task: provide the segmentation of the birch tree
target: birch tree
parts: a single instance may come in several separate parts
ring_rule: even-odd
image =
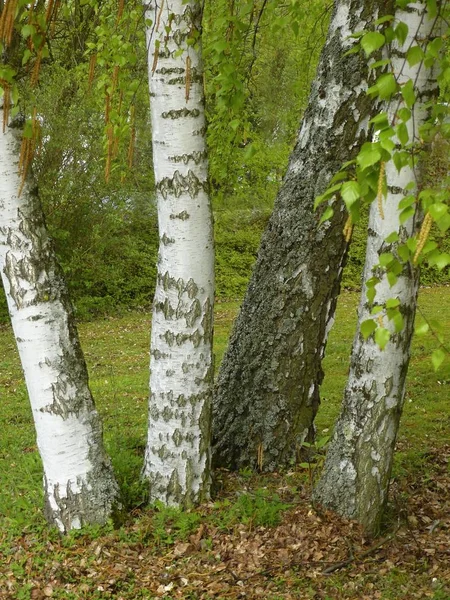
[[[38,449],[43,463],[45,510],[47,520],[62,532],[80,528],[86,524],[104,524],[118,507],[118,489],[109,460],[103,446],[101,422],[88,386],[88,375],[75,324],[73,312],[61,270],[56,260],[46,229],[37,191],[27,173],[26,159],[22,161],[19,176],[20,136],[22,129],[7,125],[7,106],[2,107],[4,130],[0,135],[0,271],[30,400],[36,431]],[[32,138],[25,138],[24,144],[29,148]],[[26,153],[22,145],[22,160]],[[33,128],[38,127],[35,118]]]
[[[313,210],[314,199],[327,187],[337,165],[354,158],[367,135],[372,103],[366,93],[369,75],[367,60],[355,54],[343,56],[351,46],[350,34],[365,27],[377,18],[380,8],[387,6],[383,1],[336,0],[327,37],[311,92],[309,102],[283,184],[276,201],[274,211],[262,240],[257,261],[220,370],[214,401],[213,439],[215,464],[237,469],[246,465],[272,470],[294,459],[303,442],[313,433],[313,420],[319,405],[319,387],[323,377],[321,362],[324,355],[328,332],[331,328],[348,241],[342,231],[348,215],[340,204],[329,223],[322,226]]]
[[[148,59],[154,167],[156,185],[160,244],[159,248],[157,282],[153,308],[151,343],[149,428],[143,475],[150,481],[150,501],[158,500],[170,505],[189,505],[209,496],[210,474],[210,417],[213,370],[212,347],[214,285],[214,255],[211,208],[208,191],[202,64],[200,51],[201,3],[196,1],[162,0],[146,4]]]
[[[423,181],[424,166],[420,166],[413,152],[406,165],[392,160],[380,165],[378,200],[371,205],[364,275],[364,285],[358,312],[358,328],[353,344],[349,376],[344,395],[342,408],[328,452],[323,473],[315,492],[315,500],[345,516],[359,520],[369,532],[378,532],[388,493],[394,449],[403,405],[419,279],[414,256],[405,256],[407,240],[415,234],[420,220],[415,202]],[[428,15],[425,4],[416,3],[396,12],[396,27],[401,26],[407,33],[390,54],[392,73],[401,92],[400,98],[394,97],[386,111],[389,124],[400,123],[396,130],[399,136],[388,147],[393,150],[394,144],[416,148],[420,146],[419,129],[428,116],[424,103],[436,93],[436,81],[421,60],[413,61],[411,48],[425,48],[438,33],[435,19]],[[382,189],[384,185],[384,168],[387,188],[386,199],[382,201]],[[417,103],[407,90],[412,88],[413,81]]]

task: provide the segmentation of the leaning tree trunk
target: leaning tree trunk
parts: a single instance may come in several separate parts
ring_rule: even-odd
[[[211,207],[208,192],[202,64],[198,39],[201,23],[201,9],[199,1],[167,0],[163,2],[150,2],[147,6],[147,18],[153,22],[147,31],[154,164],[157,195],[160,244],[159,248],[157,282],[153,310],[151,343],[149,428],[143,475],[150,481],[150,499],[174,505],[188,505],[208,497],[210,484],[210,423],[213,369],[212,347],[214,287],[214,255]]]
[[[313,212],[314,199],[324,191],[333,175],[345,161],[354,158],[366,137],[372,104],[366,93],[368,74],[367,60],[357,55],[343,56],[352,43],[347,37],[354,31],[364,28],[377,17],[380,6],[386,6],[382,0],[336,0],[327,38],[297,142],[268,227],[263,237],[257,261],[245,299],[220,370],[214,402],[213,435],[214,464],[234,468],[250,465],[269,471],[293,459],[302,443],[312,431],[313,420],[319,405],[319,387],[323,377],[321,365],[328,333],[332,323],[347,246],[343,233],[347,214],[340,204],[329,224],[319,225],[319,214]]]
[[[399,172],[390,160],[386,165],[388,192],[382,213],[375,201],[371,206],[364,278],[365,283],[376,273],[382,278],[377,287],[373,305],[383,307],[389,298],[399,299],[404,325],[402,332],[395,333],[392,322],[382,312],[383,326],[391,330],[391,338],[384,350],[380,350],[372,335],[365,341],[360,331],[361,323],[371,317],[371,308],[366,296],[367,286],[363,288],[358,314],[358,328],[353,345],[349,377],[344,394],[343,405],[327,455],[324,470],[315,492],[315,497],[318,502],[342,515],[360,521],[369,533],[377,533],[387,498],[395,443],[403,404],[418,289],[418,272],[411,263],[406,263],[396,283],[390,288],[387,276],[378,266],[381,253],[390,252],[396,255],[398,245],[405,242],[417,229],[418,215],[402,225],[399,219],[401,211],[399,204],[404,197],[413,193],[405,187],[411,182],[417,183],[418,170],[406,166]],[[397,11],[396,18],[408,24],[409,33],[404,45],[392,53],[392,66],[401,83],[409,79],[415,83],[417,97],[425,102],[436,90],[436,82],[421,63],[410,69],[404,59],[404,54],[413,42],[420,45],[429,38],[434,22],[427,18],[424,4],[416,4],[406,12]],[[419,127],[428,114],[419,100],[407,125],[410,142],[419,142]],[[399,241],[390,245],[384,241],[393,231],[398,233]],[[393,121],[395,111],[390,110],[390,116]]]
[[[45,495],[45,513],[50,523],[55,524],[61,532],[79,528],[85,524],[104,524],[112,514],[118,500],[118,489],[109,460],[104,452],[101,423],[88,386],[88,375],[75,324],[73,312],[61,270],[56,260],[51,242],[48,237],[37,191],[28,179],[20,196],[21,179],[18,174],[19,145],[17,133],[10,127],[6,127],[5,133],[0,133],[0,270],[26,382],[36,428],[38,448],[43,462]]]

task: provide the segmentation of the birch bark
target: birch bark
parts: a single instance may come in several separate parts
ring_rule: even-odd
[[[327,455],[324,470],[315,492],[316,500],[340,514],[360,521],[368,531],[377,533],[387,498],[395,443],[402,411],[418,289],[418,271],[410,264],[406,264],[396,283],[390,287],[386,274],[377,268],[381,252],[390,252],[395,255],[399,243],[404,243],[417,229],[418,215],[401,225],[399,204],[404,197],[412,193],[404,188],[411,182],[418,184],[419,168],[404,167],[399,173],[391,160],[386,166],[388,192],[384,207],[384,219],[376,202],[371,205],[364,275],[364,283],[376,273],[381,276],[381,281],[376,287],[375,305],[383,306],[390,297],[400,300],[405,329],[396,334],[392,324],[383,316],[383,327],[391,329],[391,338],[384,350],[380,350],[372,335],[365,341],[360,332],[361,323],[371,317],[371,307],[366,298],[367,286],[363,288],[358,313],[358,328],[353,345],[349,377],[344,394],[343,405]],[[418,128],[427,115],[423,102],[436,92],[436,82],[431,72],[426,70],[421,63],[411,68],[404,59],[405,53],[413,42],[420,43],[431,35],[435,21],[428,18],[425,5],[417,3],[405,11],[396,11],[396,18],[408,25],[409,33],[402,47],[396,49],[391,55],[393,69],[401,84],[410,79],[414,82],[419,100],[413,109],[413,116],[407,124],[410,141],[419,142]],[[388,244],[384,240],[393,232],[399,233],[399,242]],[[391,120],[398,106],[390,110]]]
[[[157,193],[160,244],[158,259],[157,283],[153,308],[150,369],[150,401],[148,437],[143,475],[150,481],[150,501],[158,500],[170,505],[189,505],[209,496],[210,476],[210,423],[213,368],[212,347],[214,287],[214,252],[211,208],[208,191],[202,63],[199,45],[201,26],[201,3],[196,1],[161,0],[146,3],[146,16],[153,24],[147,28],[148,58],[154,168]]]
[[[377,17],[381,5],[385,11],[385,2],[373,0],[336,0],[327,37],[296,146],[293,153],[267,229],[264,235],[249,287],[231,336],[228,350],[221,366],[214,400],[213,449],[215,464],[236,469],[248,465],[266,470],[273,470],[295,458],[302,443],[312,431],[313,420],[319,405],[319,387],[323,377],[321,362],[325,352],[327,335],[332,323],[347,246],[342,232],[346,218],[342,205],[338,205],[333,218],[327,225],[319,225],[319,215],[313,211],[314,199],[324,191],[331,177],[343,163],[355,157],[360,146],[366,139],[372,104],[366,93],[369,74],[366,60],[357,55],[343,56],[351,45],[348,36],[354,31],[363,29]]]
[[[62,275],[47,234],[44,219],[36,190],[30,181],[26,181],[22,194],[18,196],[21,180],[18,174],[19,144],[16,130],[8,126],[4,134],[0,133],[0,269],[12,323],[25,377],[36,429],[38,448],[43,462],[45,497],[45,513],[48,520],[62,532],[79,528],[85,524],[103,524],[109,519],[118,503],[118,488],[103,446],[101,423],[88,386],[88,376],[74,321],[73,311]]]

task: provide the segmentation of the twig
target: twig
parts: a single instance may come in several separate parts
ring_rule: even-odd
[[[395,534],[391,534],[381,540],[376,544],[367,550],[363,552],[357,556],[351,556],[347,559],[343,561],[334,564],[324,570],[323,570],[322,574],[327,575],[347,566],[355,561],[359,561],[367,557],[393,538]]]

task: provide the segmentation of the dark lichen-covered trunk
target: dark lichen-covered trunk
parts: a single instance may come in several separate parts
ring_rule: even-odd
[[[339,0],[335,4],[326,43],[322,53],[296,147],[293,153],[267,229],[263,237],[255,269],[220,370],[213,407],[214,464],[234,468],[248,465],[270,470],[295,458],[297,450],[312,431],[313,420],[319,405],[319,388],[323,375],[321,365],[329,329],[332,323],[347,246],[342,232],[347,216],[342,206],[338,204],[331,222],[319,226],[319,214],[313,211],[314,198],[324,191],[332,176],[344,162],[353,158],[366,137],[372,106],[367,94],[368,62],[357,54],[343,56],[351,45],[348,34],[365,27],[377,17],[380,9],[388,11],[385,1]]]

